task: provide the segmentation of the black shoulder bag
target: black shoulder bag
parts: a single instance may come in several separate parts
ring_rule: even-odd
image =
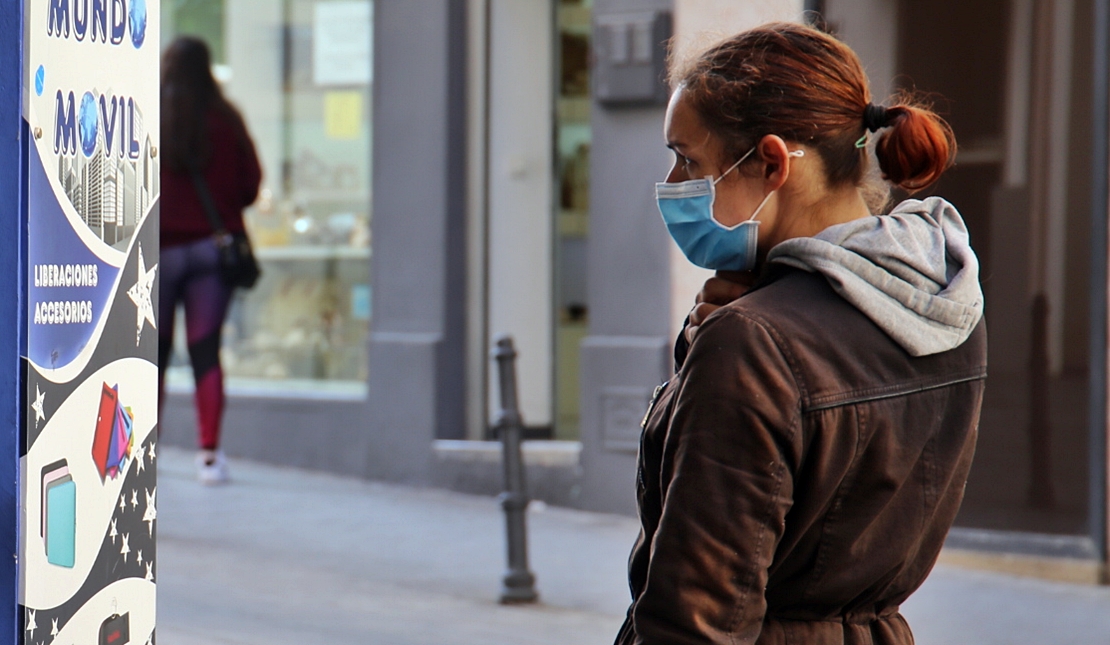
[[[194,169],[191,174],[194,185],[206,217],[213,229],[213,239],[218,250],[219,273],[223,282],[229,286],[249,289],[254,286],[261,274],[261,270],[254,255],[247,233],[230,233],[226,228],[218,212],[204,177],[198,170]]]

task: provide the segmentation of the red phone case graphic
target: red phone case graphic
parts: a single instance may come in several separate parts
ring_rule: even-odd
[[[100,402],[96,422],[92,451],[92,456],[102,480],[106,479],[111,463],[109,457],[116,416],[116,409],[118,398],[118,393],[106,383],[103,383]]]
[[[119,400],[118,385],[110,387],[104,382],[102,390],[93,443],[92,454],[102,481],[108,478],[118,477],[131,454],[133,441],[133,418],[129,409],[122,406]]]

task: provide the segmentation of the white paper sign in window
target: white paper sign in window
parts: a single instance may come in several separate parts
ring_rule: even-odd
[[[370,83],[372,74],[371,34],[372,30],[372,3],[365,0],[337,0],[319,2],[314,6],[313,48],[313,77],[316,84],[322,86],[347,85],[360,85]]]

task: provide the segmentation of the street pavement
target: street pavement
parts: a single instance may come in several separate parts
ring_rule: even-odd
[[[504,518],[496,498],[398,486],[232,460],[232,484],[207,488],[195,482],[192,454],[159,445],[158,540],[158,641],[166,645],[302,645],[306,643],[389,645],[609,644],[620,626],[628,600],[624,565],[638,526],[633,518],[564,509],[533,503],[528,516],[530,559],[541,601],[536,605],[502,606],[497,603],[505,563]],[[1110,588],[1064,584],[940,566],[903,608],[920,645],[1110,645]]]

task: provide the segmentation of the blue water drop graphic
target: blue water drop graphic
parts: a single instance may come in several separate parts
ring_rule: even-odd
[[[41,96],[44,90],[45,74],[44,66],[40,65],[37,69],[35,76],[35,90],[37,95]]]
[[[147,11],[146,0],[132,0],[130,7],[129,14],[131,38],[133,44],[136,49],[140,49],[145,40],[145,33],[147,25]]]
[[[81,102],[78,118],[82,151],[86,157],[90,157],[95,153],[97,146],[98,124],[98,118],[96,102],[91,92],[85,92]]]

